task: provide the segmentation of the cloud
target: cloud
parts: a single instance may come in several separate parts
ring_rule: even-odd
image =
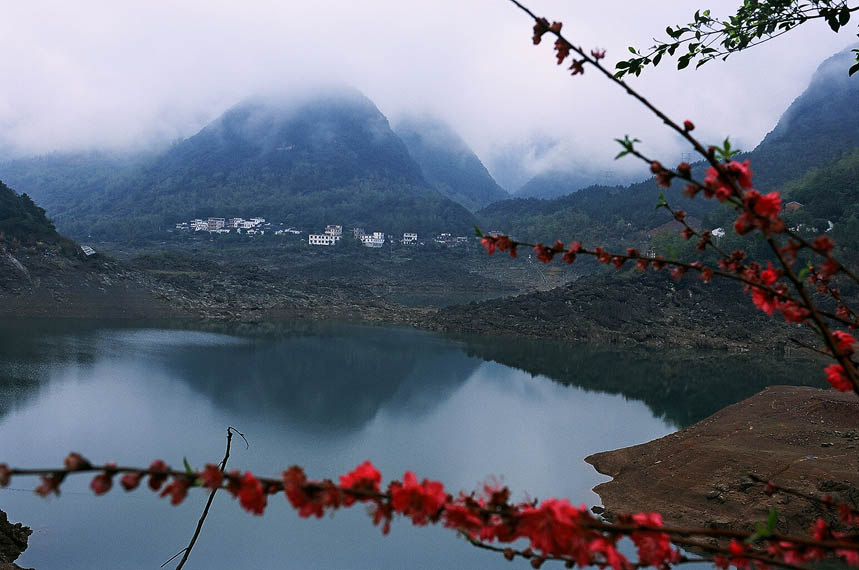
[[[339,0],[293,1],[157,0],[129,3],[107,0],[33,0],[7,4],[0,28],[5,43],[0,65],[5,87],[0,94],[0,147],[22,155],[60,150],[149,148],[191,135],[234,103],[263,91],[294,89],[321,82],[349,83],[364,92],[392,120],[409,113],[431,113],[450,123],[493,171],[505,154],[524,148],[523,169],[556,169],[582,162],[622,170],[634,167],[612,163],[615,137],[628,133],[643,139],[648,151],[670,162],[682,152],[681,143],[619,90],[589,71],[584,77],[570,77],[554,64],[551,45],[531,46],[529,20],[511,4],[497,0],[376,1],[346,2]],[[779,115],[804,88],[817,64],[853,39],[815,22],[753,50],[693,71],[676,72],[669,62],[630,82],[679,119],[692,118],[706,139],[720,140],[729,134],[744,148],[752,148],[774,125]],[[560,0],[532,1],[533,10],[565,23],[565,32],[582,46],[607,48],[609,64],[625,56],[628,44],[646,48],[667,24],[686,22],[693,8],[686,2],[633,3],[623,0],[583,3]],[[719,1],[708,4],[716,15],[728,15],[738,2]],[[529,141],[558,141],[548,152],[532,152]]]

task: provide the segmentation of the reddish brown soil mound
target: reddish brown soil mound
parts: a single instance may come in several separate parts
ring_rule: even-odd
[[[755,521],[764,521],[771,507],[776,507],[779,513],[779,532],[803,533],[822,512],[821,508],[803,499],[778,494],[770,498],[763,493],[763,485],[751,482],[747,475],[752,473],[781,485],[808,493],[832,495],[836,499],[856,506],[859,501],[859,399],[853,394],[803,387],[778,386],[769,388],[681,431],[642,445],[595,454],[585,459],[599,472],[614,477],[612,481],[598,485],[594,490],[601,496],[608,519],[622,512],[659,511],[672,524],[741,529],[753,529]]]

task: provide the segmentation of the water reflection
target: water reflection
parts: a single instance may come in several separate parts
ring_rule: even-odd
[[[238,334],[226,327],[145,327],[116,323],[53,323],[42,321],[0,326],[0,460],[21,465],[57,465],[69,450],[85,451],[94,460],[141,464],[159,456],[176,466],[187,456],[195,465],[221,458],[225,426],[234,425],[248,435],[252,447],[233,446],[232,465],[272,476],[294,462],[323,477],[343,473],[364,459],[372,459],[387,477],[399,476],[406,468],[443,481],[453,490],[472,489],[489,474],[501,475],[513,489],[536,497],[567,496],[580,503],[599,502],[590,489],[604,479],[581,460],[592,452],[644,442],[673,431],[667,422],[686,423],[718,403],[750,389],[751,377],[724,379],[729,388],[714,393],[712,372],[700,377],[686,358],[663,354],[663,365],[655,356],[516,342],[448,339],[417,331],[336,325],[271,325]],[[383,538],[361,511],[337,513],[333,520],[299,521],[282,500],[275,500],[263,519],[242,514],[228,496],[220,495],[188,568],[508,568],[509,563],[463,544],[446,531],[396,525],[390,538]],[[204,499],[200,495],[175,509],[144,492],[92,498],[85,480],[72,479],[60,500],[44,501],[26,491],[34,481],[16,480],[12,489],[0,490],[0,508],[37,529],[19,564],[41,568],[154,568],[183,546],[198,517]]]
[[[721,351],[661,350],[612,346],[607,348],[521,339],[473,337],[451,337],[460,339],[468,354],[514,367],[536,375],[542,375],[564,384],[602,392],[617,394],[644,402],[659,417],[678,427],[685,427],[709,416],[727,406],[747,398],[771,385],[799,385],[826,388],[821,361],[805,357],[784,358],[773,354],[740,354]]]

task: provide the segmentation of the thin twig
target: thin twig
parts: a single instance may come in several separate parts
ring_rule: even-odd
[[[189,556],[200,534],[204,522],[212,505],[214,497],[219,487],[215,487],[211,491],[201,516],[198,522],[193,535],[188,545],[184,550],[179,552],[185,552],[175,570],[179,570],[183,567]],[[242,433],[230,426],[227,430],[226,449],[224,457],[220,463],[220,472],[224,472],[229,458],[233,431],[240,435],[247,445],[249,445],[245,437]],[[163,564],[162,567],[179,555],[178,554]]]

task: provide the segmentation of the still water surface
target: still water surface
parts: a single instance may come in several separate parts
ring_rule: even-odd
[[[58,466],[69,451],[78,450],[95,462],[143,465],[158,457],[177,467],[185,456],[196,467],[223,457],[226,426],[231,425],[248,435],[249,449],[235,439],[229,466],[274,477],[290,464],[304,465],[310,477],[335,477],[370,458],[388,480],[411,468],[421,477],[442,480],[450,491],[474,489],[489,476],[498,476],[514,490],[514,498],[564,496],[576,503],[600,504],[591,488],[606,479],[582,461],[590,453],[649,441],[699,419],[778,380],[779,368],[757,357],[702,353],[638,352],[480,338],[447,338],[414,330],[338,325],[270,325],[265,331],[193,330],[184,327],[22,321],[0,323],[0,460],[16,466]],[[360,508],[337,512],[333,518],[300,520],[280,496],[273,497],[263,518],[245,514],[227,494],[219,493],[186,569],[374,568],[511,568],[503,558],[470,547],[444,529],[412,527],[398,520],[385,538]],[[155,569],[187,543],[206,500],[198,491],[177,508],[143,490],[128,494],[116,490],[98,499],[87,490],[88,478],[70,478],[59,499],[44,500],[32,495],[35,479],[16,478],[10,489],[0,490],[0,509],[34,529],[29,548],[16,563],[40,569]],[[798,361],[787,364],[793,372],[816,369],[813,363]]]

